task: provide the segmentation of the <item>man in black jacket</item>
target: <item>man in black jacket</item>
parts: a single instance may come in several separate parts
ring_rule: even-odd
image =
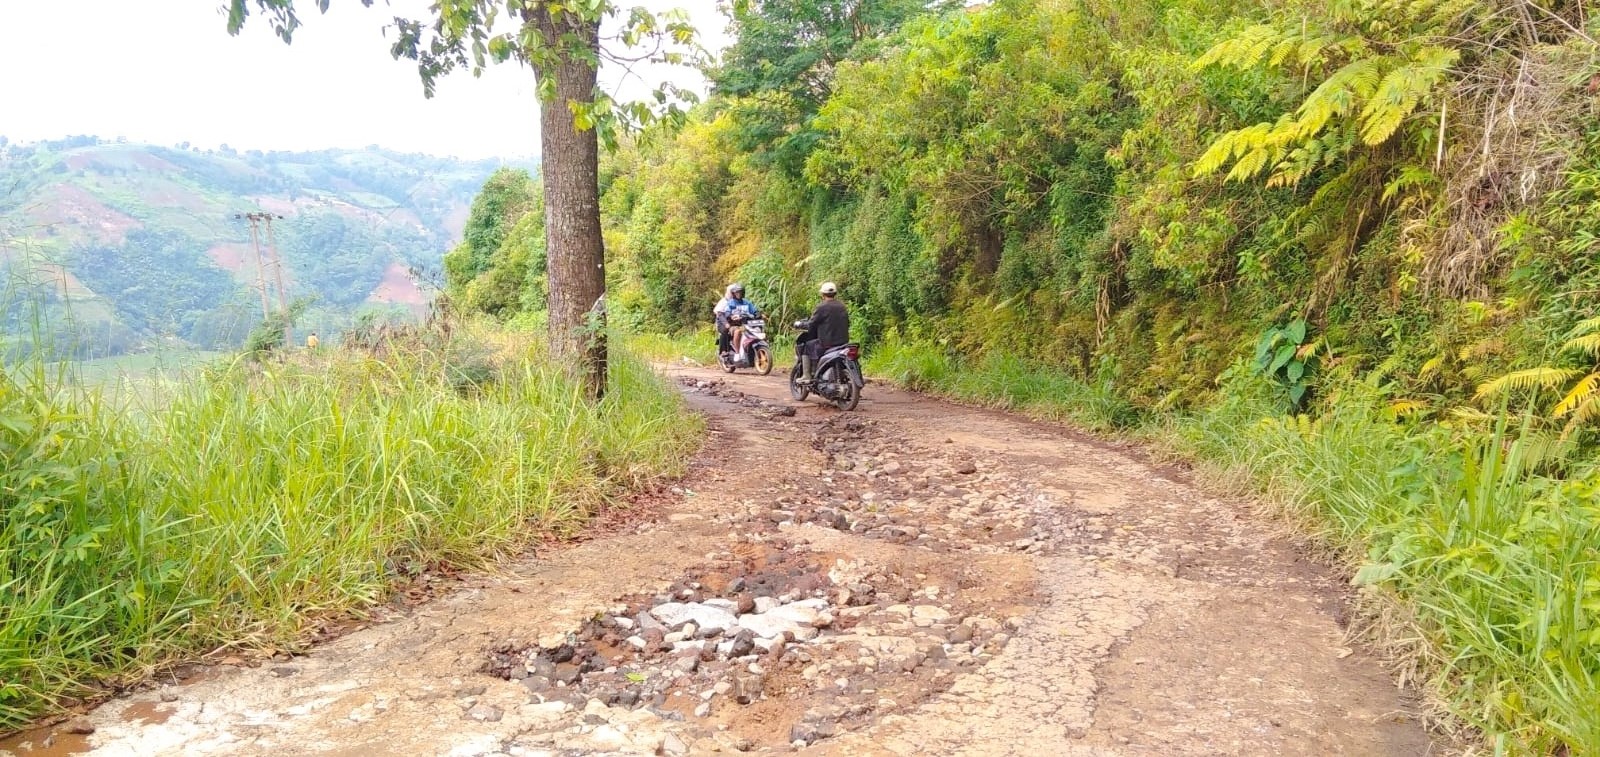
[[[822,299],[810,318],[810,331],[813,337],[806,345],[801,359],[803,372],[799,383],[808,384],[813,382],[816,362],[828,350],[848,343],[850,329],[849,316],[845,305],[837,299],[837,286],[832,282],[825,282],[819,289]]]

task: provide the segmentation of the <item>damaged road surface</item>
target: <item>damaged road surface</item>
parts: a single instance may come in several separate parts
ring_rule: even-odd
[[[204,754],[677,755],[722,753],[1054,755],[1416,755],[1437,752],[1407,699],[1373,658],[1345,644],[1343,583],[1240,503],[1207,496],[1176,474],[1065,430],[872,386],[856,414],[790,400],[780,379],[673,369],[690,403],[710,418],[710,437],[688,476],[659,497],[641,498],[639,519],[615,532],[471,579],[448,595],[291,659],[250,666],[219,666],[112,701],[66,729],[26,734],[3,745],[16,754]]]

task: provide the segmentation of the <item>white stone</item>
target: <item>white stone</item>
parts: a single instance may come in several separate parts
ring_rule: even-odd
[[[538,643],[541,648],[548,649],[555,649],[567,644],[567,635],[564,633],[552,633],[540,636]]]
[[[911,615],[912,619],[925,619],[934,622],[941,622],[949,620],[951,616],[949,612],[941,607],[930,605],[920,605],[913,608]]]
[[[553,700],[540,703],[523,705],[520,712],[527,718],[538,721],[553,721],[562,718],[571,708],[569,704],[560,700]]]
[[[821,602],[826,606],[824,600],[808,600],[780,606],[766,612],[747,614],[739,618],[739,625],[754,632],[757,636],[766,639],[775,638],[785,633],[789,633],[800,639],[806,631],[813,631],[805,638],[815,638],[815,627],[828,624],[832,620],[825,621],[814,603]]]
[[[651,609],[650,615],[670,629],[680,627],[687,623],[694,623],[698,629],[706,629],[715,628],[725,630],[734,626],[737,622],[734,614],[724,609],[697,603],[674,603],[661,604]]]
[[[731,613],[737,612],[738,604],[735,600],[721,598],[711,598],[700,603],[706,606],[713,607],[725,610]]]

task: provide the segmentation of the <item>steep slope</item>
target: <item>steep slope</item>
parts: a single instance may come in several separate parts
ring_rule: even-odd
[[[0,147],[0,257],[10,272],[4,333],[14,340],[42,317],[56,334],[56,350],[102,355],[140,349],[161,338],[179,338],[209,349],[236,345],[259,317],[258,272],[248,224],[237,215],[260,210],[284,216],[273,226],[291,296],[314,299],[305,326],[333,331],[368,308],[419,310],[428,298],[410,270],[437,270],[442,252],[460,233],[470,199],[498,161],[467,162],[370,148],[297,153],[171,148],[79,137],[55,142]]]

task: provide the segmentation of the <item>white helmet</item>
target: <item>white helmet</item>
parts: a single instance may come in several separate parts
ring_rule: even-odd
[[[837,292],[837,285],[833,282],[829,281],[822,284],[819,289],[821,294],[827,296],[835,295]]]

